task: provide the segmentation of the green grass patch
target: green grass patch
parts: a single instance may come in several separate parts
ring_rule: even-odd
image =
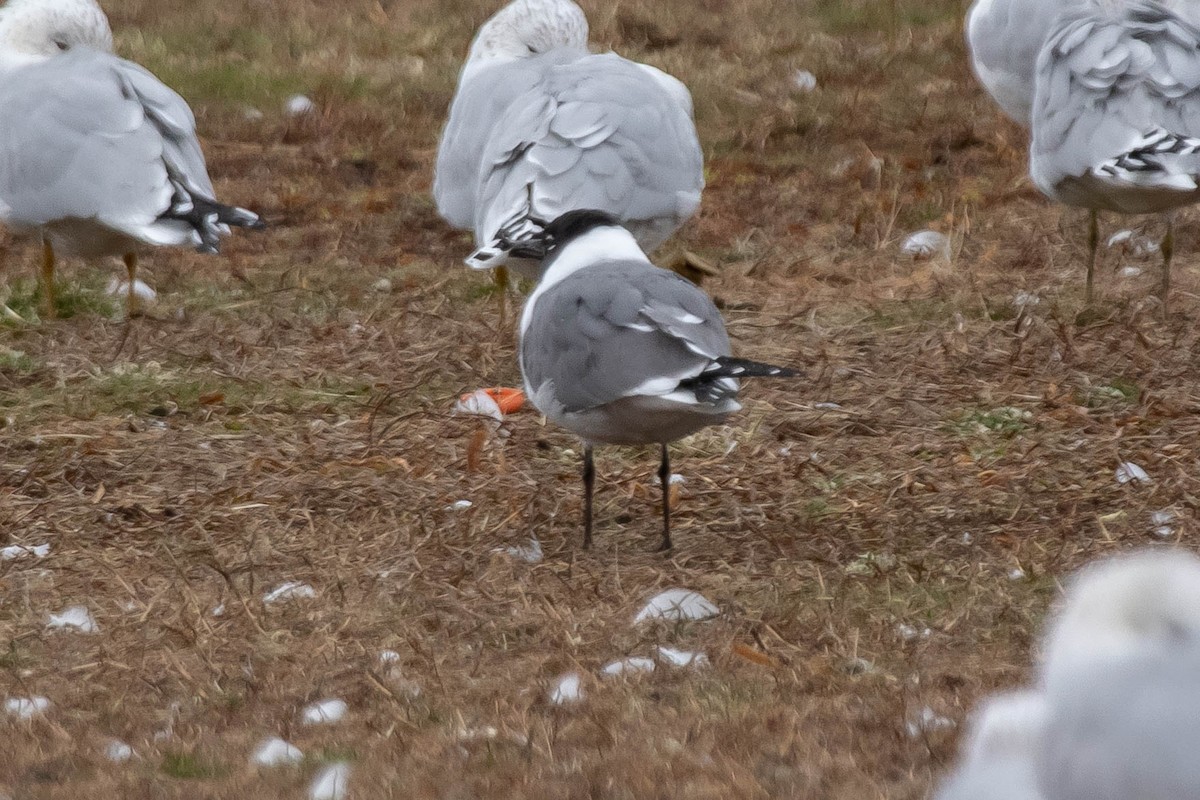
[[[176,779],[185,780],[202,780],[220,778],[228,774],[229,770],[220,764],[204,760],[192,753],[176,752],[172,751],[164,754],[160,769],[163,774]]]
[[[961,436],[984,436],[997,435],[1010,438],[1026,430],[1032,417],[1031,412],[1011,406],[1003,406],[987,410],[972,410],[964,413],[952,425],[954,432]]]
[[[37,368],[37,364],[32,357],[21,351],[0,346],[0,374],[16,375],[20,376],[32,374]]]
[[[1096,386],[1089,386],[1083,389],[1078,393],[1077,402],[1089,408],[1096,409],[1102,409],[1135,405],[1140,401],[1141,391],[1139,386],[1131,380],[1124,378],[1115,378],[1107,384]]]
[[[98,271],[79,280],[57,282],[55,307],[58,318],[68,319],[80,314],[110,318],[117,314],[120,304],[105,291],[105,273]],[[0,295],[0,301],[27,322],[40,321],[44,295],[40,281],[30,278],[19,278],[8,283],[6,294]],[[20,324],[6,314],[2,318],[7,325]]]

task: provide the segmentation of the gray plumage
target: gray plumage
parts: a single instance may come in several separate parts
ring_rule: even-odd
[[[731,357],[729,340],[719,310],[699,288],[677,275],[652,265],[631,234],[612,213],[586,209],[570,211],[547,224],[528,219],[516,221],[533,229],[520,240],[504,242],[500,252],[520,252],[542,264],[539,283],[525,304],[520,321],[519,359],[527,396],[548,419],[583,438],[584,548],[589,548],[592,538],[593,444],[659,444],[661,457],[658,475],[663,493],[663,549],[671,549],[669,488],[671,475],[668,443],[726,418],[740,407],[736,401],[740,377],[795,377],[791,369]]]
[[[1043,648],[1044,660],[1039,676],[1046,705],[1045,731],[1037,765],[1041,789],[1048,800],[1173,800],[1195,797],[1200,790],[1200,761],[1195,757],[1200,744],[1200,559],[1184,549],[1155,548],[1106,560],[1090,566],[1072,579],[1062,608],[1052,618]]]
[[[972,717],[970,729],[961,748],[960,763],[934,795],[935,800],[1045,800],[1037,785],[1036,758],[1042,747],[1045,705],[1041,696],[1035,692],[1019,691],[990,697]]]
[[[1101,659],[1075,670],[1069,680],[1059,682],[1048,695],[1049,710],[1039,766],[1039,778],[1047,800],[1176,800],[1200,796],[1200,651],[1200,642],[1181,642],[1169,658],[1157,653],[1137,654],[1114,661]]]
[[[474,231],[477,246],[491,246],[504,226],[527,212],[547,220],[574,209],[598,209],[612,213],[632,231],[645,251],[658,247],[697,211],[704,183],[702,154],[692,117],[690,96],[681,82],[657,69],[610,54],[593,55],[586,50],[586,21],[573,2],[517,0],[482,27],[463,72],[439,146],[433,192],[440,214],[454,226]],[[524,55],[497,57],[485,51],[484,45],[511,49],[518,43]],[[517,260],[508,264],[534,278],[537,264]],[[552,14],[561,15],[552,26],[545,22]]]
[[[194,116],[184,100],[142,67],[113,55],[78,47],[64,54],[15,68],[0,83],[0,218],[15,229],[43,229],[57,250],[86,257],[125,253],[136,241],[156,245],[190,245],[215,252],[217,236],[228,232],[227,223],[257,227],[258,219],[252,213],[215,204],[213,189],[196,135]]]
[[[735,401],[737,382],[729,377],[722,397],[706,403],[679,385],[698,378],[720,358],[730,355],[730,343],[717,309],[702,291],[676,274],[644,261],[600,261],[569,275],[537,296],[521,338],[520,362],[528,393],[535,405],[554,421],[592,441],[619,444],[666,443],[722,420],[740,407]]]
[[[1029,128],[1033,100],[1037,57],[1058,13],[1081,0],[975,0],[968,12],[965,29],[971,67],[980,82],[1007,116],[1025,127]]]
[[[1030,168],[1035,184],[1050,197],[1070,205],[1128,213],[1152,213],[1196,201],[1200,159],[1195,154],[1200,130],[1200,29],[1169,6],[1150,0],[1117,3],[1106,0],[1089,0],[1065,11],[1038,58]]]

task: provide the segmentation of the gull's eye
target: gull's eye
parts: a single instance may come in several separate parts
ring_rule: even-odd
[[[56,39],[52,41],[56,47],[61,51],[68,51],[69,47],[68,43],[64,40],[60,39]]]

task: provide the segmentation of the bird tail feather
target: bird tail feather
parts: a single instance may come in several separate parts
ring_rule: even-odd
[[[1095,170],[1098,175],[1128,183],[1157,185],[1184,191],[1197,190],[1197,176],[1200,171],[1200,164],[1183,160],[1200,155],[1200,139],[1171,132],[1163,128],[1154,128],[1142,134],[1125,152],[1098,165]]]

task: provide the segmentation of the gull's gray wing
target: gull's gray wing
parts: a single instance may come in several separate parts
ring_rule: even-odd
[[[194,116],[184,100],[140,66],[99,51],[80,49],[11,72],[0,86],[0,208],[7,206],[5,220],[16,227],[34,227],[66,219],[95,220],[116,231],[155,244],[201,244],[193,226],[178,219],[159,219],[172,209],[178,186],[210,200],[214,192],[195,133]]]
[[[975,0],[968,14],[965,29],[971,66],[979,81],[1005,113],[1017,122],[1029,128],[1034,94],[1035,68],[1039,52],[1055,18],[1063,9],[1080,0]]]
[[[719,313],[705,293],[675,273],[640,262],[607,262],[581,269],[533,296],[534,307],[521,342],[521,367],[532,397],[546,384],[552,385],[555,400],[567,412],[584,411],[634,395],[663,396],[677,389],[680,382],[698,376],[718,358],[730,355],[730,343]]]
[[[1200,785],[1200,695],[1200,646],[1180,643],[1179,652],[1150,652],[1116,662],[1099,662],[1071,676],[1071,680],[1057,681],[1047,695],[1049,714],[1038,771],[1044,795],[1052,800],[1170,800],[1197,796]]]
[[[660,244],[697,211],[704,181],[702,155],[690,110],[679,101],[682,83],[666,84],[663,78],[638,64],[611,54],[582,56],[559,64],[541,57],[526,60],[543,66],[540,83],[514,99],[496,120],[482,154],[474,227],[478,243],[490,243],[503,223],[521,212],[529,202],[531,186],[533,214],[550,220],[569,210],[590,208],[607,211],[618,217],[648,251]]]
[[[1191,22],[1155,0],[1134,0],[1120,4],[1093,0],[1065,11],[1038,58],[1031,152],[1031,175],[1039,187],[1050,196],[1072,204],[1138,213],[1160,210],[1181,202],[1178,195],[1194,192],[1197,159],[1184,152],[1188,138],[1200,136],[1200,30]],[[1140,157],[1135,169],[1118,169],[1131,153]]]
[[[476,202],[483,151],[497,121],[516,98],[533,89],[542,81],[544,70],[555,64],[578,59],[586,53],[563,48],[535,58],[522,59],[493,65],[468,64],[464,66],[439,144],[434,174],[433,195],[440,215],[456,228],[471,230],[475,227]]]

